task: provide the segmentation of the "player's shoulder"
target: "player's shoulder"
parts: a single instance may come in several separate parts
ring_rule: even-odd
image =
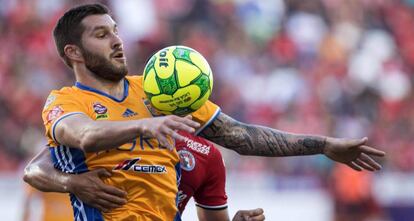
[[[76,87],[72,86],[73,87],[62,87],[61,89],[53,90],[50,92],[50,95],[59,96],[72,96],[79,92]]]
[[[143,76],[141,75],[130,75],[126,76],[126,78],[130,84],[142,84],[142,82]]]
[[[78,90],[73,86],[71,87],[62,87],[61,89],[53,90],[50,92],[46,100],[44,105],[44,109],[48,108],[51,104],[59,102],[64,102],[68,101],[73,102],[78,99],[82,97],[83,96],[79,96],[80,90]]]

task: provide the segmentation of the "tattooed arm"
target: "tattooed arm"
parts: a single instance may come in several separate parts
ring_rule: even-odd
[[[380,165],[372,159],[369,155],[380,156],[385,156],[384,152],[365,145],[367,138],[357,139],[343,139],[321,136],[297,134],[289,133],[266,127],[242,123],[221,112],[214,121],[206,128],[202,131],[200,135],[216,143],[233,150],[242,155],[269,156],[292,156],[301,155],[324,154],[333,160],[344,163],[356,170],[360,170],[364,169],[372,171],[380,169]]]

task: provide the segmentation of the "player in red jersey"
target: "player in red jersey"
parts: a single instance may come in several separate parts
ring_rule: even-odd
[[[193,197],[196,203],[197,213],[200,221],[225,221],[229,220],[227,205],[227,197],[225,189],[226,176],[224,163],[220,152],[214,145],[203,138],[182,131],[178,133],[183,136],[185,140],[176,140],[176,148],[180,156],[181,168],[181,181],[179,187],[178,204],[181,215],[190,198]],[[42,153],[35,157],[27,167],[25,177],[25,181],[41,191],[52,192],[73,193],[84,202],[103,211],[109,210],[120,206],[124,204],[125,193],[121,190],[103,183],[100,179],[112,175],[106,170],[100,169],[77,175],[63,173],[54,168],[50,158],[49,152],[45,149]],[[241,221],[245,220],[260,221],[265,219],[262,209],[259,208],[254,210],[241,210],[237,212],[232,221]]]

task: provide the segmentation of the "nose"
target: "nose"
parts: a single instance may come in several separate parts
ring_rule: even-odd
[[[112,46],[111,44],[113,50],[114,49],[122,49],[122,47],[123,43],[121,37],[120,39],[119,35],[115,35],[114,33],[113,37]]]

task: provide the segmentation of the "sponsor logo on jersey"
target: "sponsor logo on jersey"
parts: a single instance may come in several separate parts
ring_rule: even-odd
[[[161,165],[152,165],[136,164],[142,159],[140,158],[134,158],[136,159],[126,160],[124,161],[115,166],[113,170],[124,170],[126,171],[130,170],[135,172],[144,173],[153,173],[155,174],[166,173],[167,171],[166,167]]]
[[[144,99],[143,97],[143,102],[147,109],[153,117],[162,116],[163,116],[163,114],[153,107],[148,99]]]
[[[53,121],[59,117],[64,113],[64,110],[58,105],[59,106],[54,106],[53,108],[49,110],[46,119],[47,117],[47,123],[49,123]]]
[[[186,150],[180,150],[178,152],[180,159],[180,163],[181,169],[185,170],[186,171],[191,171],[194,169],[196,162],[194,157],[192,153]]]
[[[123,114],[121,115],[125,118],[131,117],[137,115],[137,113],[133,111],[128,108],[127,108]]]
[[[208,155],[210,151],[210,146],[200,143],[191,139],[187,137],[184,137],[184,142],[185,142],[187,147],[195,151],[203,154]]]
[[[56,99],[56,96],[51,94],[52,95],[49,95],[44,105],[43,109],[47,109]]]
[[[97,120],[101,119],[105,119],[109,117],[108,116],[107,111],[108,111],[107,107],[106,107],[98,102],[95,102],[93,105],[94,112],[96,113],[96,118]]]

